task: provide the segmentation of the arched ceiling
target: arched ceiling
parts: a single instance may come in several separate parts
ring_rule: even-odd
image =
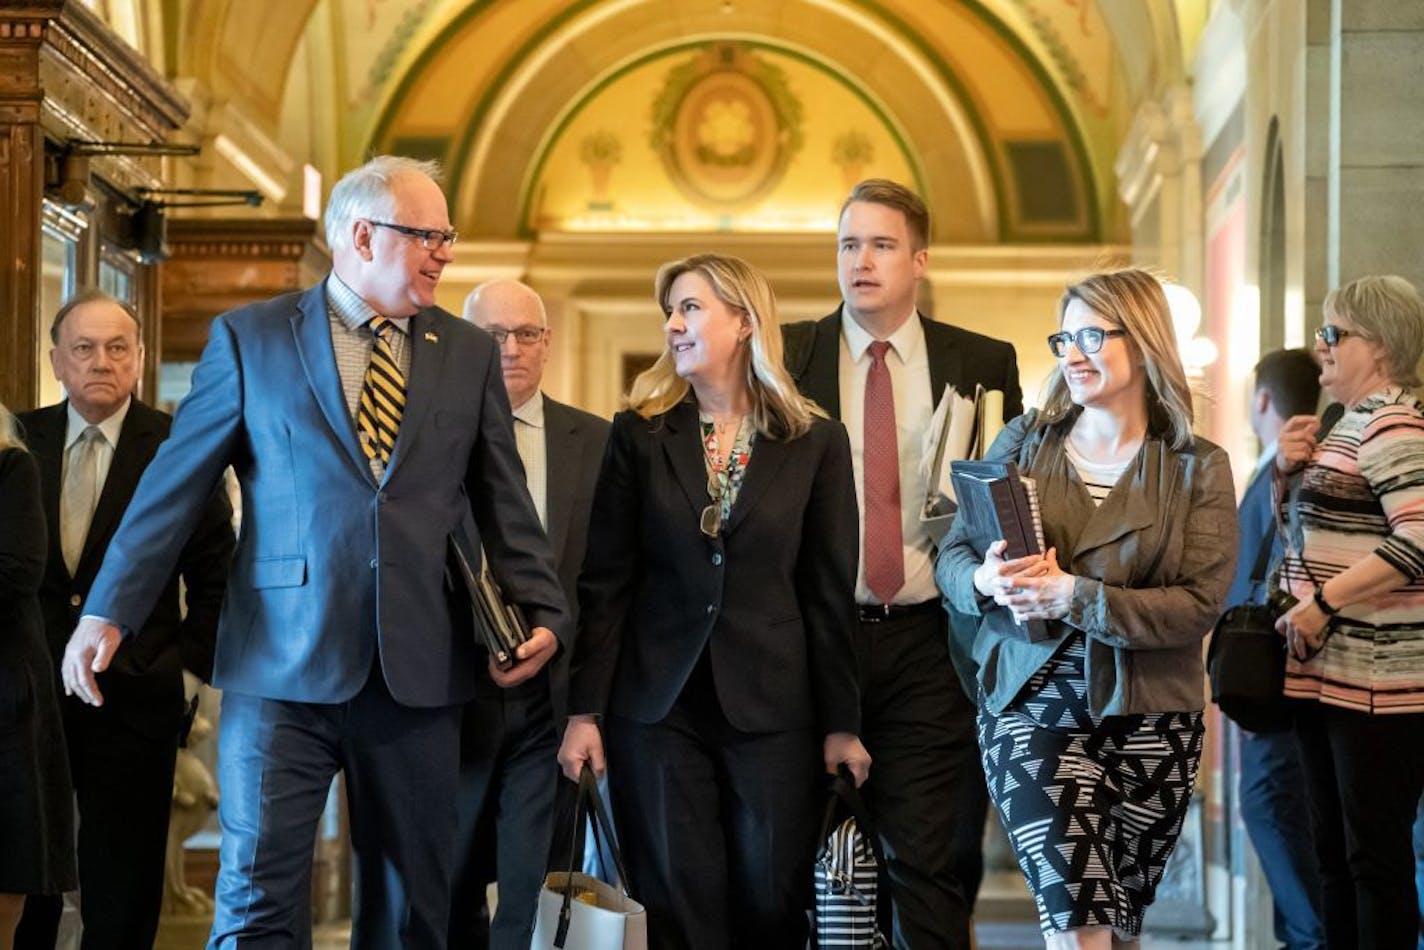
[[[490,237],[528,234],[537,175],[558,145],[555,134],[633,64],[691,44],[736,39],[814,63],[825,75],[856,86],[917,159],[926,196],[939,214],[937,240],[996,241],[1114,239],[1122,231],[1111,166],[1135,105],[1182,76],[1182,38],[1216,0],[939,0],[444,0],[133,0],[151,6],[162,3],[170,73],[195,78],[216,102],[239,103],[246,118],[286,141],[294,106],[309,114],[324,103],[322,132],[296,146],[331,179],[373,151],[394,148],[442,157],[451,169],[454,210],[463,230]],[[1053,179],[1077,201],[1074,219],[1045,226],[1033,215]]]

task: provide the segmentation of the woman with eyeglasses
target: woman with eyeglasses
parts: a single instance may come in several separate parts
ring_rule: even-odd
[[[1233,576],[1237,530],[1231,471],[1225,451],[1192,434],[1192,402],[1163,288],[1155,277],[1141,269],[1096,274],[1068,287],[1059,306],[1060,331],[1047,338],[1058,363],[1046,386],[1044,407],[1014,419],[994,442],[987,458],[1013,463],[1035,483],[1047,552],[1005,561],[1003,540],[976,551],[963,522],[956,524],[937,560],[936,579],[955,608],[982,617],[972,652],[978,668],[980,748],[989,789],[1037,905],[1047,948],[1137,947],[1143,918],[1187,813],[1202,748],[1203,670],[1201,643],[1217,618]],[[1017,624],[1027,620],[1045,621],[1049,637],[1033,643]]]
[[[847,765],[861,783],[871,759],[857,737],[860,716],[854,647],[858,517],[846,431],[800,394],[784,368],[775,301],[765,277],[738,258],[706,254],[663,265],[656,278],[656,299],[663,313],[666,347],[654,365],[635,379],[624,410],[615,417],[599,478],[579,592],[581,620],[570,689],[570,717],[558,758],[572,780],[586,764],[601,773],[607,761],[613,809],[635,898],[646,906],[652,947],[804,947],[821,798],[817,775]]]
[[[1289,542],[1281,582],[1298,601],[1276,624],[1288,643],[1286,694],[1302,699],[1296,727],[1311,805],[1310,821],[1322,879],[1327,944],[1342,947],[1412,950],[1419,931],[1410,830],[1424,785],[1424,409],[1417,392],[1424,349],[1424,303],[1411,283],[1397,276],[1367,276],[1329,293],[1323,305],[1324,324],[1315,334],[1323,389],[1345,412],[1323,437],[1316,416],[1292,417],[1281,432],[1277,464],[1282,476],[1300,472],[1300,483],[1288,505]]]

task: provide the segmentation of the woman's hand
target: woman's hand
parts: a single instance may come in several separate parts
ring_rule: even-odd
[[[1011,609],[1016,623],[1031,620],[1057,620],[1067,616],[1071,605],[1075,578],[1061,569],[1056,559],[1056,548],[1050,548],[1045,554],[1032,556],[1008,563],[1026,563],[1022,569],[1006,577],[1007,589],[1001,596],[995,596],[996,602]]]
[[[570,716],[558,754],[558,761],[565,776],[575,782],[579,781],[584,762],[589,764],[596,776],[602,776],[606,765],[600,728],[592,715],[575,715]]]
[[[827,774],[837,774],[840,765],[845,765],[853,775],[856,788],[860,787],[868,777],[871,761],[870,755],[856,735],[845,732],[837,732],[826,735],[823,745],[823,758]]]
[[[1316,433],[1320,427],[1320,418],[1314,415],[1296,415],[1287,420],[1283,425],[1278,438],[1276,461],[1277,468],[1282,474],[1291,475],[1303,468],[1312,459],[1316,446]]]
[[[1276,621],[1276,631],[1285,637],[1290,654],[1303,663],[1320,651],[1324,644],[1329,618],[1316,604],[1312,597],[1299,602]]]
[[[983,562],[974,572],[974,584],[976,589],[982,596],[991,598],[1001,605],[1006,604],[1003,599],[1014,586],[1012,577],[1034,568],[1041,559],[1042,555],[1032,555],[1011,560],[1004,560],[1003,555],[1008,543],[1002,539],[993,543],[986,551]]]

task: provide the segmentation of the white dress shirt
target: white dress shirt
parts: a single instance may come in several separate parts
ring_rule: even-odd
[[[513,410],[516,446],[525,470],[528,488],[534,502],[541,525],[547,530],[547,453],[545,427],[544,396],[537,390],[534,395],[521,406]]]
[[[890,349],[885,356],[893,391],[900,479],[905,583],[891,601],[898,605],[912,605],[939,597],[933,574],[933,541],[919,518],[926,487],[920,471],[922,441],[934,411],[927,347],[918,314],[913,313],[888,339]],[[863,604],[879,603],[866,584],[864,573],[864,400],[867,375],[871,362],[868,349],[875,338],[842,310],[842,349],[839,367],[841,419],[848,432],[851,446],[855,484],[860,514],[860,557],[856,585],[856,601]]]

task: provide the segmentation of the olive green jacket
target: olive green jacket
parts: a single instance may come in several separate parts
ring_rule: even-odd
[[[994,442],[986,458],[1013,462],[1037,483],[1047,546],[1056,547],[1059,564],[1076,578],[1068,616],[1049,623],[1051,638],[1031,644],[1013,622],[1009,610],[977,594],[972,577],[982,560],[965,535],[963,521],[955,525],[937,557],[936,578],[950,606],[981,617],[971,652],[989,709],[998,715],[1076,629],[1087,636],[1086,672],[1090,709],[1096,716],[1192,711],[1204,708],[1202,641],[1216,622],[1232,580],[1237,549],[1237,518],[1231,469],[1225,451],[1199,437],[1188,451],[1176,451],[1151,433],[1109,496],[1096,508],[1065,452],[1064,440],[1074,417],[1051,426],[1039,426],[1033,410],[1013,420]]]

